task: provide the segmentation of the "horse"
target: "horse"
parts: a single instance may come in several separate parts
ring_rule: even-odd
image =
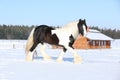
[[[66,25],[62,27],[58,28],[54,28],[47,25],[40,25],[32,29],[32,30],[28,38],[25,51],[26,51],[26,60],[28,61],[32,61],[33,59],[33,55],[38,44],[41,44],[40,51],[42,55],[44,60],[48,60],[52,58],[51,57],[45,53],[45,49],[46,45],[45,43],[47,43],[51,45],[53,45],[62,46],[63,48],[57,59],[57,62],[61,62],[63,61],[63,57],[66,51],[69,50],[72,54],[73,52],[74,59],[74,63],[82,63],[82,57],[78,55],[74,48],[72,46],[74,42],[78,36],[79,35],[81,35],[85,37],[87,33],[88,27],[86,24],[86,20],[79,19],[79,20],[69,23]]]

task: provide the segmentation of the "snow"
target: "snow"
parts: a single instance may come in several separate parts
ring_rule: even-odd
[[[112,45],[111,43],[112,48],[118,48],[119,50],[120,46],[120,39],[115,39],[113,40],[112,41]]]
[[[13,49],[20,48],[25,48],[26,40],[6,40],[2,39],[4,40],[0,40],[0,49],[4,48],[3,49],[5,48],[6,49],[11,49],[15,48]]]
[[[16,42],[15,46],[17,44],[21,44],[21,46],[14,48],[9,47],[9,48],[5,46],[2,48],[0,48],[0,80],[120,80],[120,46],[115,45],[118,44],[119,44],[119,40],[112,42],[113,43],[111,49],[98,49],[92,50],[94,49],[80,50],[75,50],[79,53],[78,54],[82,56],[83,58],[84,59],[82,64],[74,64],[73,61],[73,55],[68,51],[64,56],[64,62],[60,63],[56,62],[57,57],[61,50],[59,49],[51,49],[48,47],[47,46],[46,53],[48,53],[52,58],[52,60],[48,61],[43,61],[43,57],[41,55],[39,51],[39,46],[37,49],[38,57],[35,57],[33,62],[29,62],[25,61],[24,46],[23,48],[24,40],[22,44],[22,42],[14,41]],[[9,43],[10,46],[10,43],[8,42],[6,42],[6,44]],[[1,45],[3,43],[1,42],[0,42]]]

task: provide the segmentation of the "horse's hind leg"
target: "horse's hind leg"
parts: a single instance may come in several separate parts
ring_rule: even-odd
[[[34,52],[35,49],[38,44],[39,43],[34,43],[30,49],[30,50],[27,55],[26,58],[27,61],[32,61],[33,60],[33,56]]]
[[[40,49],[41,54],[42,54],[45,61],[52,59],[51,58],[50,56],[46,54],[45,50],[46,46],[45,44],[41,44]]]

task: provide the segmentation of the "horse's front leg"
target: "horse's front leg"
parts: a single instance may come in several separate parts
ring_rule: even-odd
[[[74,59],[74,63],[77,64],[82,63],[82,57],[78,55],[76,51],[72,48],[71,47],[67,47],[67,49],[71,51],[73,53]]]
[[[61,53],[59,55],[57,59],[57,62],[63,62],[63,57],[65,53],[67,50],[64,46],[63,49]]]
[[[50,56],[46,54],[45,50],[46,46],[45,44],[41,44],[40,51],[43,56],[44,60],[46,61],[51,59],[51,57]]]
[[[59,62],[63,62],[63,55],[66,54],[62,51],[59,55],[56,61]]]
[[[83,60],[81,56],[80,57],[77,53],[73,53],[74,57],[74,63],[77,64],[82,63],[82,59]]]
[[[33,61],[33,55],[34,51],[31,52],[30,50],[26,56],[26,61]]]

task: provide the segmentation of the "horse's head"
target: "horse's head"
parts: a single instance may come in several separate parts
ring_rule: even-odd
[[[86,20],[85,19],[83,20],[80,19],[78,23],[78,27],[79,31],[80,34],[85,37],[89,29],[87,25],[86,24]]]

